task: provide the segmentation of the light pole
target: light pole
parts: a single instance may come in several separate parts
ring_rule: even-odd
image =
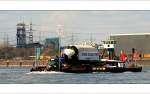
[[[57,30],[59,41],[59,54],[58,52],[59,56],[59,71],[60,69],[60,65],[61,59],[60,61],[61,53],[61,37],[63,37],[63,25],[58,25],[58,32]]]

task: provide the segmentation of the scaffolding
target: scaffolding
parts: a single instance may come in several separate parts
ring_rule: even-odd
[[[18,23],[17,26],[17,35],[16,33],[17,39],[17,48],[25,48],[27,44],[32,44],[33,42],[33,38],[32,25],[32,21],[29,26],[30,27],[26,27],[28,26],[24,23]],[[28,29],[26,28],[30,28]]]
[[[16,33],[17,39],[17,46],[18,48],[22,48],[25,47],[26,43],[26,28],[24,23],[18,23],[17,26],[17,35]]]

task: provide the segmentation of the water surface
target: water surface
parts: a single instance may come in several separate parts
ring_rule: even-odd
[[[150,84],[150,67],[145,67],[142,72],[132,73],[134,72],[116,73],[84,73],[78,74],[72,73],[54,72],[30,72],[30,68],[0,68],[0,83],[3,84]]]

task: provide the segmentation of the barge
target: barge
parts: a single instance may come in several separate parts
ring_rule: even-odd
[[[135,62],[129,62],[128,60],[124,61],[122,61],[118,59],[114,56],[114,45],[115,41],[108,40],[110,41],[104,41],[103,48],[102,47],[103,51],[101,55],[99,54],[99,50],[97,46],[87,45],[76,45],[64,47],[63,51],[61,52],[62,54],[62,56],[55,59],[49,60],[49,62],[47,65],[43,66],[38,66],[34,67],[29,71],[56,71],[70,73],[84,73],[101,72],[110,72],[114,73],[131,72],[140,72],[142,71],[142,67],[137,65]],[[104,58],[104,53],[108,53],[108,58]]]
[[[30,72],[31,70],[31,72],[36,71],[56,71],[70,73],[86,73],[101,72],[110,72],[115,73],[130,72],[140,72],[142,71],[142,67],[140,66],[138,66],[134,64],[130,64],[126,65],[122,62],[118,61],[113,61],[113,62],[109,60],[109,62],[108,60],[106,64],[106,62],[99,62],[100,64],[98,65],[92,65],[94,66],[86,64],[78,65],[74,65],[62,64],[60,69],[52,67],[54,66],[52,65],[42,66],[34,67],[36,68],[31,68]],[[101,65],[102,63],[104,64],[102,65]],[[123,66],[120,66],[121,65]]]

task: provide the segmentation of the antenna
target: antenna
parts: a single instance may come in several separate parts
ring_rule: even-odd
[[[8,34],[6,34],[6,35],[6,46],[7,48],[9,43]]]
[[[5,35],[6,35],[4,31],[3,40],[3,44],[5,47]]]
[[[72,45],[74,45],[74,33],[72,33],[71,40]]]
[[[90,43],[93,43],[93,35],[94,34],[90,33]]]

